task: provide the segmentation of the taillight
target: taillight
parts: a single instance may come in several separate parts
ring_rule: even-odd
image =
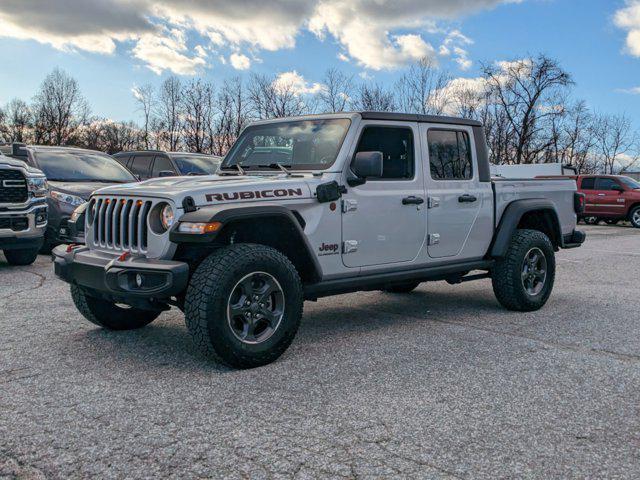
[[[586,199],[585,194],[577,192],[575,193],[574,194],[574,211],[578,214],[584,213],[586,204]]]

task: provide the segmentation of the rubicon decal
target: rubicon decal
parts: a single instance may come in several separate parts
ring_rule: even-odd
[[[339,244],[327,244],[323,242],[319,248],[318,249],[318,256],[333,255],[338,254],[339,248]]]
[[[299,197],[303,196],[303,192],[301,188],[296,188],[294,189],[291,188],[287,189],[258,190],[254,191],[229,192],[205,194],[206,201],[222,201],[220,202],[237,200],[278,198],[285,197]]]

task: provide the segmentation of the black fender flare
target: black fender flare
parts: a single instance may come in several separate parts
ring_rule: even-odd
[[[263,220],[270,217],[285,220],[297,237],[300,247],[305,253],[312,266],[314,277],[318,280],[322,278],[322,268],[304,232],[304,220],[299,213],[281,205],[267,205],[256,203],[247,203],[240,206],[218,205],[204,206],[195,211],[186,213],[180,218],[180,222],[190,222],[203,223],[218,222],[222,223],[222,228],[215,232],[197,235],[178,232],[179,221],[175,224],[170,233],[170,241],[179,244],[201,244],[212,243],[225,228],[235,222],[249,220],[253,218]]]
[[[557,247],[563,247],[564,242],[557,211],[553,202],[548,199],[524,199],[511,202],[505,209],[495,232],[493,241],[489,250],[489,256],[493,258],[501,258],[505,256],[511,240],[511,238],[523,216],[527,213],[537,211],[541,211],[551,215],[552,223],[551,227],[555,232]]]

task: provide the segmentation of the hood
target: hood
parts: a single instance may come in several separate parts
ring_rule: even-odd
[[[157,178],[138,183],[113,186],[101,189],[99,194],[164,198],[173,200],[176,205],[181,205],[183,199],[188,196],[193,198],[197,206],[215,204],[247,201],[299,199],[310,198],[312,194],[307,182],[311,178],[310,174],[288,176],[284,174],[274,175],[218,175]]]
[[[48,181],[50,190],[55,190],[64,193],[76,195],[86,200],[88,200],[93,192],[102,188],[109,184],[102,182],[75,182],[53,181]]]

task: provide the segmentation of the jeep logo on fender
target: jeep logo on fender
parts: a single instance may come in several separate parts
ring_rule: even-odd
[[[206,201],[222,201],[245,200],[252,199],[288,197],[293,196],[303,196],[303,192],[301,188],[292,189],[287,189],[264,190],[256,191],[252,191],[232,192],[205,194]]]
[[[318,254],[319,256],[330,255],[338,254],[339,244],[327,244],[323,242],[319,248],[318,249]]]

